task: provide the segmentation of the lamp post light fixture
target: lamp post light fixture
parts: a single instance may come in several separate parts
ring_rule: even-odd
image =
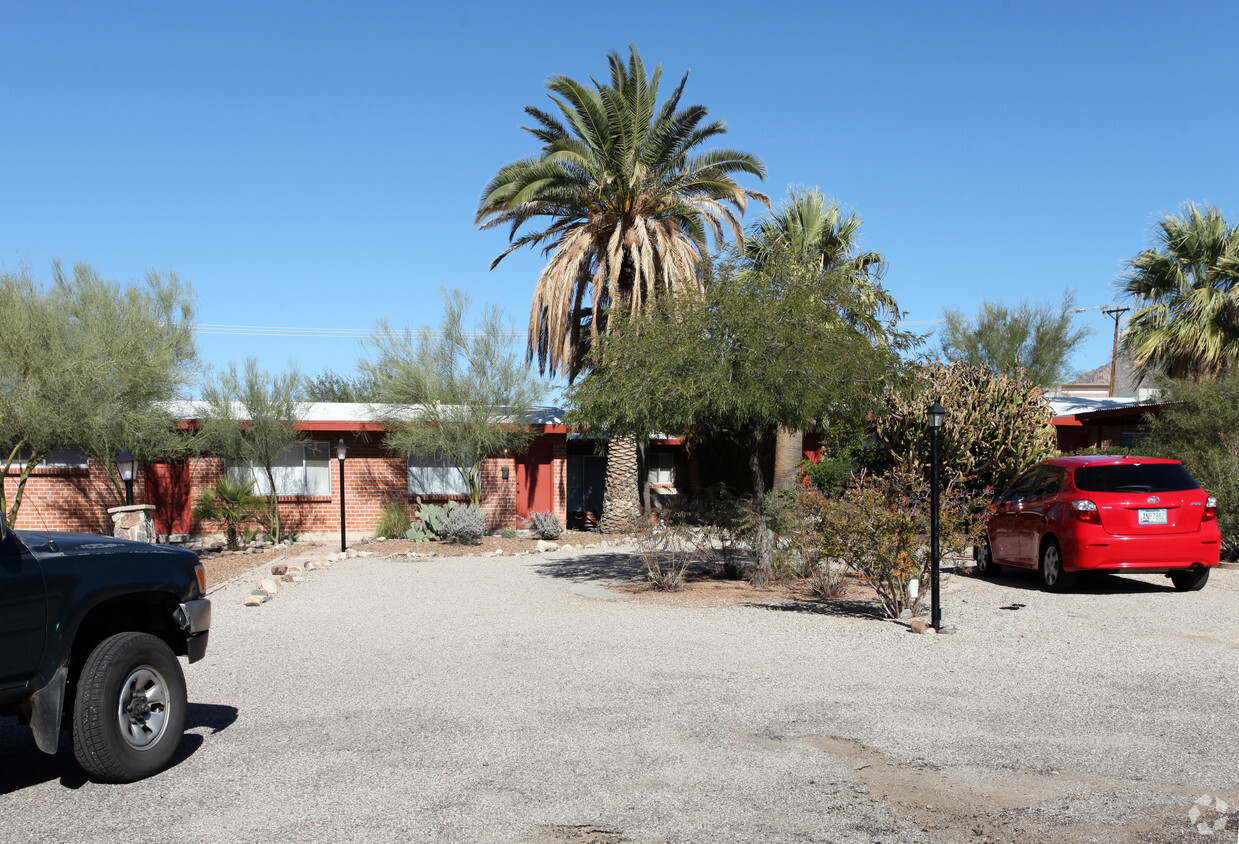
[[[932,573],[931,588],[931,625],[937,632],[941,627],[940,586],[939,582],[940,562],[939,533],[940,522],[939,495],[940,452],[939,447],[940,432],[945,420],[946,411],[939,401],[935,401],[926,411],[926,422],[930,430],[931,446],[931,500],[930,527],[931,531],[930,544]]]
[[[130,451],[126,445],[113,461],[120,477],[125,482],[125,506],[130,506],[134,504],[133,491],[133,485],[138,463],[137,459]]]
[[[345,484],[344,465],[348,449],[342,438],[341,438],[335,447],[337,457],[339,462],[340,482],[340,540],[342,553],[346,551],[346,531],[345,508]]]

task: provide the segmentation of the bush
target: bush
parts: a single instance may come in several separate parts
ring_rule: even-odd
[[[930,486],[917,473],[895,470],[883,476],[856,479],[840,499],[824,500],[819,525],[824,538],[823,557],[836,559],[874,587],[886,615],[896,619],[904,609],[918,611],[921,599],[930,590],[923,590],[915,600],[911,597],[909,584],[914,579],[927,580],[931,569],[931,557],[928,539],[930,531]],[[940,548],[944,557],[951,551],[961,552],[979,541],[982,523],[972,514],[980,510],[980,504],[966,495],[961,484],[947,484],[940,498]]]
[[[664,591],[678,591],[684,584],[684,575],[695,556],[692,543],[687,540],[689,526],[683,525],[678,527],[654,523],[646,517],[637,514],[625,528],[635,553],[629,558],[640,562],[648,580],[654,588]]]
[[[195,504],[192,514],[195,519],[220,522],[224,528],[227,546],[231,551],[239,548],[238,533],[246,524],[258,522],[262,511],[266,504],[263,498],[253,494],[253,481],[242,481],[225,474],[213,487],[203,490]],[[257,535],[259,529],[255,528],[252,535]],[[252,537],[245,542],[252,541]]]
[[[750,567],[743,551],[744,540],[752,530],[751,499],[736,497],[721,483],[704,489],[693,499],[684,502],[678,498],[664,508],[664,522],[669,525],[695,529],[681,531],[683,539],[692,547],[695,554],[705,561],[712,561],[720,565],[722,575],[729,579],[745,579]]]
[[[535,535],[544,540],[556,540],[563,535],[564,530],[554,513],[547,512],[532,512],[524,522],[524,526],[532,531]]]
[[[477,544],[487,531],[487,521],[485,513],[478,507],[470,505],[453,507],[446,515],[439,527],[439,537],[446,542],[457,544]]]
[[[514,529],[508,528],[502,530],[500,536],[505,539],[513,539],[517,537],[517,533]]]
[[[812,592],[819,598],[832,600],[841,597],[846,590],[846,566],[830,559],[826,552],[830,540],[825,531],[826,519],[835,502],[811,483],[803,482],[798,488],[771,495],[767,499],[767,513],[776,536],[775,572],[790,576],[807,578]]]
[[[406,508],[402,503],[393,501],[383,505],[380,521],[376,529],[376,536],[392,539],[405,538],[411,528],[411,520]]]

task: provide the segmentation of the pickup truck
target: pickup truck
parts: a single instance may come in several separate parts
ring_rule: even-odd
[[[131,782],[157,773],[169,763],[182,740],[188,697],[178,655],[192,663],[205,656],[212,608],[205,596],[205,573],[196,555],[188,550],[97,535],[10,530],[0,514],[0,715],[14,716],[32,728],[37,748],[52,755],[58,750],[62,728],[70,733],[75,757],[89,777],[106,782]]]

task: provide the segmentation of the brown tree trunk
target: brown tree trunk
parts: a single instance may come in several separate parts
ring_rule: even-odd
[[[637,440],[633,437],[621,437],[610,440],[607,456],[603,511],[600,527],[602,533],[618,533],[629,529],[640,514],[637,463]]]
[[[765,513],[765,480],[760,458],[761,435],[754,435],[751,439],[749,450],[749,463],[753,486],[753,508],[754,512],[753,549],[756,560],[756,569],[751,580],[754,586],[765,586],[771,578],[773,569],[774,538]]]
[[[779,491],[793,488],[797,480],[797,469],[803,457],[803,433],[778,426],[776,433],[775,460],[772,490]]]

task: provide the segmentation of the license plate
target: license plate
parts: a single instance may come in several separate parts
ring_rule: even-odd
[[[1163,525],[1167,524],[1167,508],[1159,508],[1157,509],[1143,509],[1139,510],[1138,523],[1141,525]]]

